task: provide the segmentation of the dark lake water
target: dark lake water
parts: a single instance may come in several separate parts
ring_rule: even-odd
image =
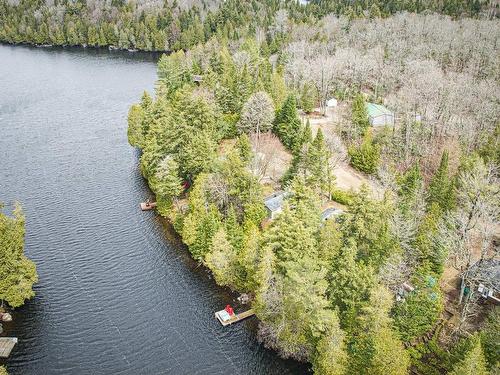
[[[224,329],[212,315],[235,297],[215,284],[203,268],[197,266],[152,212],[141,213],[137,204],[150,194],[138,170],[138,152],[126,143],[126,115],[130,104],[138,100],[143,90],[153,91],[156,72],[154,57],[90,50],[59,50],[0,45],[0,200],[10,205],[15,199],[22,202],[27,219],[26,252],[36,262],[40,280],[35,289],[37,296],[15,312],[14,322],[6,325],[4,335],[17,336],[20,340],[7,363],[11,374],[296,374],[305,373],[307,368],[294,362],[280,359],[274,352],[264,349],[255,339],[255,318]]]

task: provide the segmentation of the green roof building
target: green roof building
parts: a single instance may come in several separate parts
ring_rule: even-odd
[[[366,103],[366,107],[370,124],[375,127],[382,126],[394,126],[394,113],[382,105],[377,104],[373,103]]]

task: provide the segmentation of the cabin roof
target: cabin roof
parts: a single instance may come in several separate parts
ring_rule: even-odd
[[[327,220],[331,217],[333,216],[337,216],[343,213],[343,211],[339,209],[331,207],[332,208],[328,208],[322,212],[321,216],[321,220],[323,221]]]
[[[286,192],[282,191],[278,192],[276,192],[272,194],[272,195],[264,199],[264,205],[272,212],[279,210],[282,207],[284,198],[286,197]]]
[[[367,103],[366,106],[367,111],[369,116],[372,117],[376,117],[384,115],[388,115],[393,116],[393,113],[383,105],[372,103]]]

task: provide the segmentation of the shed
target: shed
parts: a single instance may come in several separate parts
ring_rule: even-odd
[[[328,220],[333,217],[334,218],[342,214],[343,212],[342,210],[335,208],[328,208],[322,212],[321,217],[321,221],[324,222]]]
[[[272,194],[272,195],[264,199],[264,204],[268,212],[268,217],[271,219],[275,219],[276,216],[282,211],[284,198],[287,196],[286,192],[282,191],[278,192],[276,192]]]
[[[382,126],[394,126],[394,113],[382,105],[373,103],[366,103],[366,107],[368,114],[370,125],[375,127]]]
[[[326,106],[330,108],[331,107],[335,107],[339,104],[338,103],[337,99],[333,98],[330,99],[326,101]]]

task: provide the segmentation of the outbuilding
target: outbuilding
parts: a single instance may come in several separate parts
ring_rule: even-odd
[[[268,217],[271,219],[275,219],[278,214],[282,212],[283,206],[283,201],[287,194],[283,191],[273,193],[271,196],[267,197],[264,201],[264,204],[268,212]]]
[[[367,103],[366,106],[367,111],[370,125],[375,127],[386,126],[394,126],[394,113],[382,105],[373,103]]]
[[[333,208],[328,208],[322,212],[321,217],[321,221],[324,222],[331,219],[331,218],[335,218],[342,214],[344,212],[340,209],[336,208],[331,207]]]

